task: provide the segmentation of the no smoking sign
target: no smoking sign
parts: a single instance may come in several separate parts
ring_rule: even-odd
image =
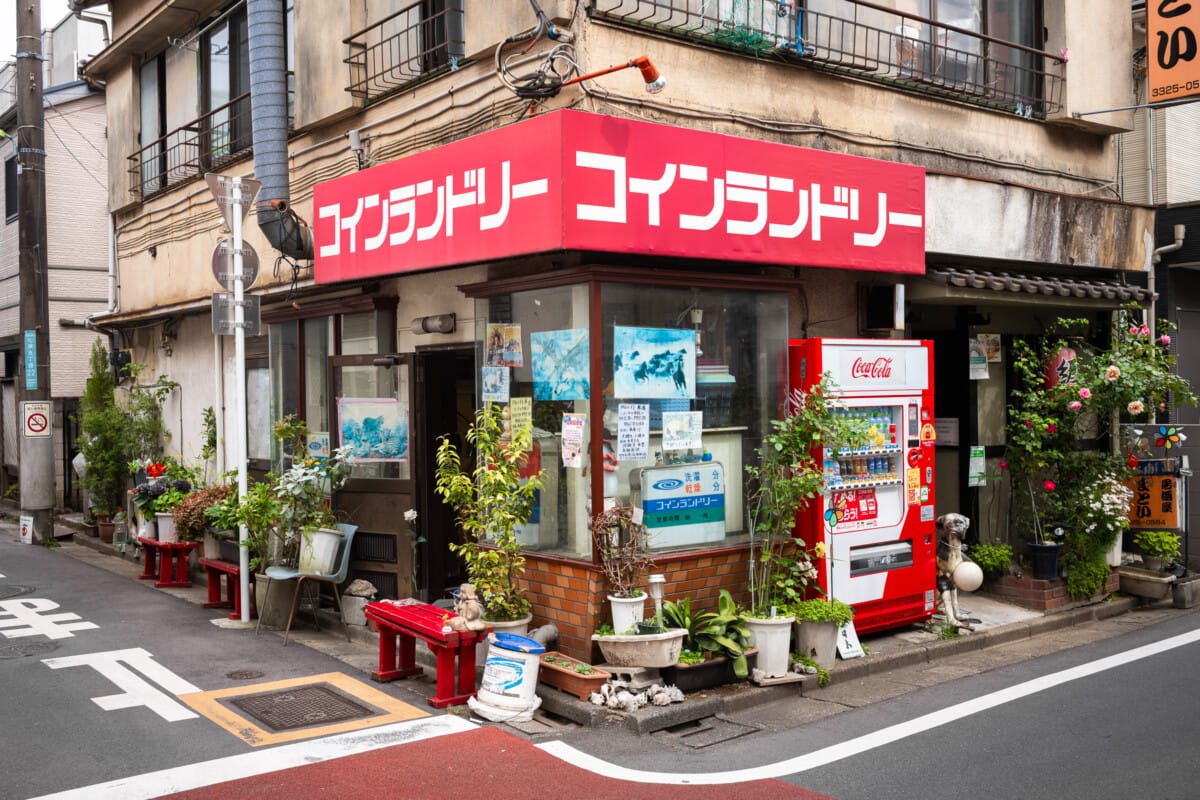
[[[22,435],[31,438],[52,436],[51,411],[51,403],[45,402],[26,401],[21,403],[23,420]]]

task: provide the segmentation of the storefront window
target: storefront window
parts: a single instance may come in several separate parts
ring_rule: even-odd
[[[651,548],[663,552],[734,544],[745,540],[744,470],[778,406],[786,384],[787,295],[779,291],[740,291],[606,283],[598,285],[601,326],[591,329],[589,286],[577,285],[519,292],[480,300],[478,334],[482,350],[481,399],[505,403],[520,416],[522,402],[531,406],[535,450],[530,468],[541,467],[543,487],[534,519],[519,534],[530,549],[591,560],[588,520],[601,504],[639,507],[651,534]],[[591,414],[603,415],[603,496],[592,498]],[[592,375],[591,353],[599,348],[600,375]]]

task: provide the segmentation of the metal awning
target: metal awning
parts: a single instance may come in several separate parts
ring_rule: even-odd
[[[1070,278],[1011,271],[998,271],[953,267],[928,267],[925,276],[926,280],[954,289],[1004,293],[1005,297],[994,297],[1001,303],[1010,296],[1014,300],[1041,298],[1056,298],[1069,303],[1073,301],[1094,301],[1116,305],[1129,302],[1148,303],[1153,297],[1148,289],[1126,283],[1123,279]]]

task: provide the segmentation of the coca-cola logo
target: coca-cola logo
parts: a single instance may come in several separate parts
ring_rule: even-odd
[[[889,357],[879,357],[872,360],[866,360],[860,357],[855,359],[851,366],[850,373],[852,378],[859,379],[886,379],[891,377],[893,359]]]

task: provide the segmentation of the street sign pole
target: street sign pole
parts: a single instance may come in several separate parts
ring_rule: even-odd
[[[233,177],[232,182],[232,204],[231,215],[233,243],[233,271],[235,363],[235,393],[236,443],[239,504],[245,502],[248,488],[246,412],[245,338],[244,320],[243,240],[242,183],[240,178]],[[241,621],[247,624],[250,620],[250,612],[248,530],[244,523],[239,528],[240,601]]]

